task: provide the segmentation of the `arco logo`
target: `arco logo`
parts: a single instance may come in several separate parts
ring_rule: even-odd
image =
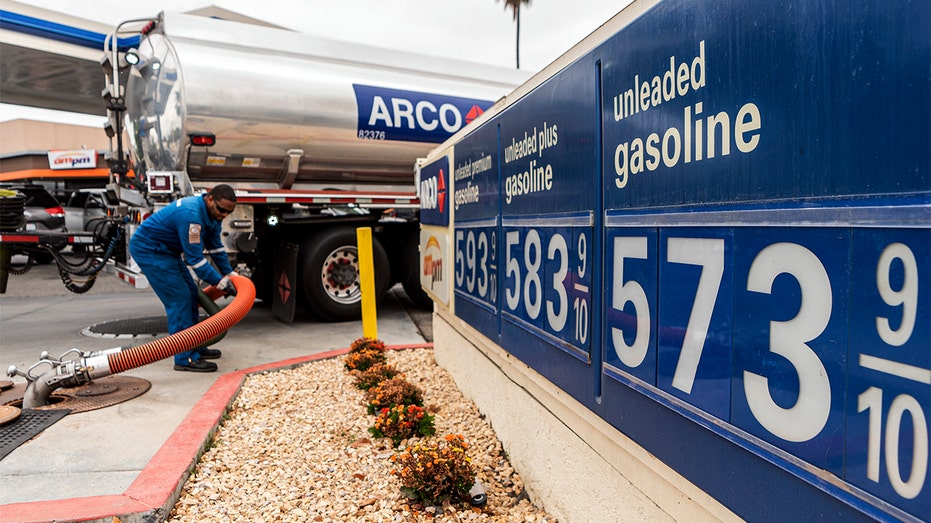
[[[419,194],[421,214],[421,223],[431,225],[447,225],[449,221],[449,209],[446,204],[448,188],[449,159],[445,156],[440,159],[428,165],[421,167],[419,171]]]
[[[484,113],[483,109],[477,105],[473,105],[469,110],[466,115],[465,120],[467,124],[470,123]]]
[[[353,84],[357,104],[358,118],[358,138],[370,140],[389,140],[438,143],[443,141],[483,113],[494,102],[490,101],[437,94]]]
[[[421,182],[421,208],[437,210],[441,213],[445,212],[446,187],[444,171],[440,168],[438,176],[426,179]]]

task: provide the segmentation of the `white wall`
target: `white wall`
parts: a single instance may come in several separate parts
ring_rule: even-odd
[[[564,523],[592,522],[735,521],[739,518],[540,375],[454,316],[439,309],[433,316],[434,348],[437,363],[449,371],[465,396],[474,402],[494,428],[515,469],[519,472],[532,500]]]

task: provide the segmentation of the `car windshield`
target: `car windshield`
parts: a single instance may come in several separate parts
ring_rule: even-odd
[[[88,197],[88,193],[78,191],[71,194],[67,204],[68,207],[84,207],[85,204]]]
[[[111,191],[83,190],[72,192],[68,200],[66,207],[75,208],[100,209],[105,209],[110,202],[117,201],[115,193]]]
[[[9,188],[16,190],[25,195],[25,206],[30,207],[52,208],[60,206],[59,202],[47,192],[44,188],[40,187],[19,186]]]

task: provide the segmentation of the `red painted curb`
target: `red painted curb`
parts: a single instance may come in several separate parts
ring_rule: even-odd
[[[92,521],[105,520],[109,522],[115,514],[146,513],[151,509],[123,495],[109,495],[80,498],[72,498],[64,500],[18,503],[0,506],[0,521],[22,523],[57,521]]]
[[[332,358],[348,353],[346,348],[261,365],[223,374],[208,390],[123,494],[18,503],[0,505],[0,523],[36,523],[52,521],[98,521],[110,523],[116,517],[122,519],[148,514],[166,517],[178,498],[184,481],[197,462],[209,438],[218,426],[222,417],[249,375],[294,367],[308,362]],[[433,347],[433,343],[386,346],[390,350],[398,350]]]

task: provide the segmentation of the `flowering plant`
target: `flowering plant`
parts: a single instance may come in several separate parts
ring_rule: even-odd
[[[384,363],[387,361],[385,353],[377,350],[362,350],[364,351],[351,352],[344,358],[344,365],[346,369],[350,371],[357,370],[363,371],[377,364]]]
[[[422,440],[408,447],[403,451],[392,456],[391,460],[396,466],[389,472],[399,478],[402,484],[402,490],[416,498],[437,505],[445,499],[468,499],[468,494],[474,483],[475,475],[470,459],[466,453],[468,446],[461,435],[447,435],[442,442]]]
[[[379,412],[384,408],[389,408],[396,405],[412,405],[423,406],[423,394],[420,388],[411,383],[402,377],[396,377],[382,381],[377,385],[367,390],[366,395],[367,409],[370,414],[375,414]]]
[[[386,363],[386,349],[385,345],[382,341],[370,338],[358,338],[351,344],[349,352],[344,360],[344,365],[347,370],[365,370],[379,363]]]
[[[415,435],[426,436],[432,435],[435,431],[434,424],[434,416],[427,414],[422,407],[415,405],[396,405],[389,408],[382,408],[376,418],[374,426],[368,429],[375,438],[390,437],[395,447],[403,440]]]
[[[365,370],[353,370],[349,372],[354,376],[356,387],[362,390],[367,390],[386,380],[393,378],[399,375],[398,369],[391,364],[383,363],[377,363]]]
[[[386,352],[386,346],[384,342],[380,340],[366,337],[360,338],[353,341],[350,347],[350,353],[355,352],[361,352],[369,350],[374,350],[380,352]]]

